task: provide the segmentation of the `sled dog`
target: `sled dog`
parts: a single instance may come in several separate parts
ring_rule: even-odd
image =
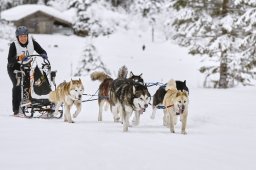
[[[166,85],[162,85],[164,86],[160,86],[157,90],[153,96],[152,112],[151,119],[154,119],[155,117],[156,111],[158,106],[161,106],[163,104],[163,100],[166,93],[167,92],[165,88],[166,88]],[[186,91],[189,93],[189,90],[186,84],[186,80],[184,81],[180,81],[176,80],[175,83],[175,87],[176,85],[177,90]]]
[[[69,82],[64,81],[64,82],[58,85],[55,91],[50,92],[49,96],[49,100],[55,104],[55,110],[54,114],[58,114],[58,110],[62,103],[64,103],[64,120],[65,122],[74,123],[71,116],[70,110],[73,104],[76,106],[76,111],[73,115],[74,118],[76,118],[81,111],[82,96],[84,92],[84,87],[81,80],[80,79],[78,80],[72,80]]]
[[[111,85],[110,92],[110,106],[111,110],[114,115],[114,117],[119,117],[119,113],[123,124],[123,131],[126,132],[128,131],[129,121],[129,119],[133,111],[135,111],[136,123],[137,125],[139,122],[141,112],[142,114],[148,106],[150,99],[150,94],[146,86],[134,81],[130,79],[119,79],[121,78],[114,80]]]
[[[142,77],[142,73],[139,75],[134,75],[133,72],[130,72],[130,77],[128,79],[134,80],[133,81],[138,83],[144,85],[144,81]]]
[[[105,109],[106,111],[109,105],[109,97],[110,89],[111,85],[114,80],[110,76],[103,72],[97,71],[96,71],[91,74],[91,80],[96,81],[94,80],[99,80],[101,83],[99,87],[98,98],[99,113],[98,114],[98,121],[102,121],[102,116],[103,108],[105,105]],[[122,79],[126,79],[127,78],[128,70],[126,66],[123,66],[119,69],[118,74],[118,78]],[[131,71],[130,73],[130,77],[127,79],[130,79],[142,84],[144,84],[144,81],[142,77],[142,74],[138,75],[134,75]],[[114,120],[115,122],[119,120],[119,117],[114,117]]]
[[[174,126],[177,122],[177,117],[180,116],[180,120],[182,124],[181,131],[182,134],[187,134],[186,129],[188,110],[188,92],[184,90],[183,91],[179,90],[177,90],[175,81],[174,80],[170,80],[167,85],[165,89],[167,91],[164,97],[163,102],[164,107],[165,105],[164,113],[163,124],[170,128],[171,133],[175,133]]]

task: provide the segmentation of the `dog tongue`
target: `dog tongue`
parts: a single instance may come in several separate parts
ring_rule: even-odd
[[[179,109],[179,114],[182,114],[184,111],[184,109]]]
[[[144,107],[143,109],[139,110],[139,113],[142,114],[144,113],[142,112],[146,112],[145,111]]]

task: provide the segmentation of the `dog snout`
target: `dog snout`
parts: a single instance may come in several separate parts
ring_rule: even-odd
[[[82,97],[82,95],[79,95],[78,98],[81,99]]]
[[[185,105],[182,105],[181,108],[182,113],[185,109]]]
[[[148,104],[146,104],[145,103],[144,108],[147,108],[148,106]]]

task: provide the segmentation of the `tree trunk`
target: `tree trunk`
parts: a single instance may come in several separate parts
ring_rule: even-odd
[[[229,0],[223,0],[222,11],[222,15],[225,16],[228,12],[228,10]]]
[[[221,52],[220,63],[220,75],[219,84],[219,88],[228,88],[228,66],[227,53],[227,49],[223,50],[222,48],[223,51]],[[229,0],[223,0],[222,9],[222,16],[224,17],[228,12],[228,8]],[[223,34],[226,34],[226,32],[223,32]],[[221,43],[220,46],[221,48]]]
[[[152,42],[154,42],[154,26],[152,24]]]
[[[220,64],[220,75],[219,84],[219,88],[228,88],[228,74],[227,59],[227,55],[226,51],[224,51],[221,53]]]
[[[112,0],[112,5],[115,7],[119,6],[118,5],[118,0]]]

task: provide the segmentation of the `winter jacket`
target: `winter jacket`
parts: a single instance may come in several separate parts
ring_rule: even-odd
[[[14,70],[19,70],[20,68],[20,64],[18,62],[17,57],[21,54],[17,54],[17,52],[20,53],[21,49],[24,48],[28,50],[30,54],[33,53],[34,49],[38,54],[45,54],[47,55],[46,51],[33,39],[31,38],[29,38],[27,43],[26,44],[22,44],[17,41],[18,42],[12,42],[10,45],[8,57],[8,67],[10,67]],[[32,44],[29,44],[29,40],[30,42],[32,39]],[[15,47],[18,46],[17,48]]]

